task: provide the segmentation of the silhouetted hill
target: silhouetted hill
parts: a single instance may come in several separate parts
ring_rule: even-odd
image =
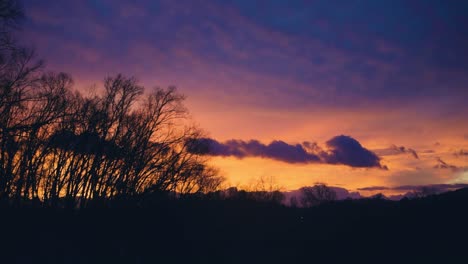
[[[296,263],[314,259],[349,260],[350,256],[369,257],[374,255],[394,257],[408,254],[418,261],[433,259],[446,248],[452,250],[451,254],[442,256],[445,261],[456,255],[455,248],[466,245],[468,215],[467,211],[468,189],[460,190],[413,200],[392,201],[376,198],[338,201],[311,208],[292,208],[272,203],[238,199],[225,200],[196,196],[190,196],[178,199],[151,197],[116,202],[111,206],[80,210],[3,208],[1,212],[2,239],[4,256],[9,255],[8,261],[1,263],[48,263],[52,262],[65,263],[113,262],[124,263],[230,263]],[[437,246],[437,251],[427,250]]]
[[[425,197],[427,198],[422,200],[424,201],[431,201],[446,202],[450,202],[455,203],[464,202],[468,201],[468,188],[462,188],[457,190],[448,192],[442,193],[438,195],[434,195],[429,197]]]

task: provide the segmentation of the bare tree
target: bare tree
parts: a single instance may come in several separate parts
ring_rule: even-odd
[[[42,73],[42,62],[36,60],[33,52],[18,46],[13,40],[10,33],[22,16],[21,6],[14,0],[0,0],[0,197],[20,201],[32,199],[42,200],[46,205],[57,206],[65,202],[66,207],[85,206],[90,202],[104,201],[117,196],[126,196],[155,191],[169,191],[181,193],[207,192],[217,189],[223,180],[218,171],[208,165],[206,158],[189,151],[187,141],[201,137],[201,131],[190,124],[187,110],[183,104],[185,98],[173,86],[166,89],[157,88],[147,94],[135,78],[128,78],[120,74],[105,79],[101,94],[86,94],[72,91],[73,82],[71,77],[64,73]]]
[[[301,203],[303,207],[309,207],[336,200],[336,192],[325,184],[323,183],[317,183],[312,187],[304,187],[300,189],[301,193]]]
[[[298,202],[296,196],[291,196],[293,197],[290,197],[289,203],[290,207],[297,208],[298,206]]]
[[[18,0],[0,0],[0,57],[0,64],[4,64],[4,53],[18,48],[11,35],[11,31],[17,27],[24,16],[23,9]]]
[[[90,201],[104,200],[117,196],[125,196],[154,191],[171,191],[181,193],[206,192],[216,190],[223,180],[215,169],[207,165],[206,158],[188,151],[187,146],[188,139],[198,138],[201,134],[197,128],[187,125],[187,111],[182,103],[184,97],[176,92],[174,88],[156,90],[148,95],[143,95],[143,87],[139,86],[134,78],[127,78],[121,75],[107,78],[104,83],[104,94],[100,96],[86,96],[70,91],[73,83],[69,75],[49,73],[36,78],[36,73],[31,72],[29,79],[22,80],[21,85],[10,85],[11,89],[4,89],[1,99],[0,136],[1,149],[0,154],[1,196],[17,199],[39,199],[51,206],[57,206],[61,200],[65,200],[68,206],[85,206]]]
[[[249,186],[243,187],[244,190],[239,191],[233,196],[242,199],[247,199],[259,202],[263,202],[277,204],[281,204],[285,198],[284,194],[282,192],[282,187],[277,184],[274,177],[261,176],[257,179]],[[234,195],[230,195],[231,197]]]
[[[23,14],[19,2],[12,0],[0,0],[0,7],[0,198],[12,197],[15,193],[19,196],[24,190],[22,185],[27,184],[25,178],[28,173],[26,167],[32,168],[31,159],[24,158],[23,153],[27,152],[30,154],[37,145],[37,141],[34,135],[38,132],[39,128],[34,119],[39,117],[30,115],[31,106],[44,100],[44,95],[36,89],[40,81],[40,69],[43,63],[34,60],[34,53],[17,45],[11,36],[11,31],[18,23]],[[22,166],[25,162],[29,162],[29,166]]]
[[[176,92],[175,88],[157,89],[148,95],[143,95],[143,88],[139,86],[134,78],[119,76],[106,79],[104,83],[105,92],[102,97],[78,98],[78,109],[75,113],[75,124],[57,135],[70,135],[73,140],[67,140],[68,144],[58,151],[67,158],[58,160],[71,160],[72,162],[64,164],[73,168],[61,169],[66,173],[60,177],[68,180],[70,200],[75,200],[79,197],[82,205],[91,200],[101,200],[116,196],[123,196],[155,191],[169,191],[181,193],[204,192],[217,188],[222,181],[215,170],[206,164],[206,158],[189,152],[186,145],[187,139],[202,135],[197,128],[187,125],[187,111],[182,103],[184,97]],[[60,193],[60,190],[52,193]]]

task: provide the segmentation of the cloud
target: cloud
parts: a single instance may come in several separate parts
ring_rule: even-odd
[[[264,144],[256,140],[245,141],[241,140],[229,140],[223,143],[217,141],[209,138],[193,139],[188,142],[188,148],[190,152],[205,155],[243,158],[250,157],[257,157],[266,158],[291,163],[315,163],[338,164],[347,165],[353,167],[377,167],[387,169],[380,164],[380,158],[372,152],[366,149],[356,140],[348,136],[341,135],[333,138],[326,142],[328,149],[324,150],[315,143],[305,142],[301,144],[289,144],[283,141],[275,140],[268,144]]]
[[[456,184],[440,184],[418,185],[404,185],[391,187],[379,186],[374,186],[359,188],[356,190],[361,191],[385,191],[389,190],[398,191],[411,191],[411,192],[423,190],[421,189],[425,188],[429,188],[433,190],[438,193],[443,192],[449,191],[457,189],[464,188],[468,187],[468,184],[460,183]]]
[[[399,146],[399,147],[395,145],[391,145],[390,147],[384,149],[380,149],[374,150],[375,153],[380,156],[384,156],[397,155],[407,153],[412,155],[415,159],[419,159],[419,155],[418,154],[415,150],[411,148],[407,148],[403,146]]]
[[[463,150],[460,150],[454,153],[455,156],[457,157],[464,156],[468,156],[468,151],[461,149]]]
[[[427,149],[429,150],[423,150],[422,153],[435,153],[435,150]]]
[[[356,140],[349,136],[341,135],[333,138],[326,142],[326,144],[330,149],[329,153],[325,155],[326,163],[333,164],[341,164],[348,165],[354,167],[380,167],[386,169],[386,167],[380,164],[380,158],[374,153],[370,151],[365,148]]]
[[[389,187],[381,186],[372,186],[368,187],[359,188],[356,190],[363,191],[381,191],[390,189]]]
[[[420,190],[424,188],[430,188],[435,190],[438,192],[442,192],[456,189],[468,187],[468,184],[432,184],[428,185],[404,185],[391,188],[394,190],[409,191],[413,191]]]
[[[312,153],[307,152],[301,144],[291,145],[281,141],[273,141],[269,144],[266,145],[256,140],[245,141],[239,140],[229,140],[223,143],[221,143],[215,140],[207,138],[203,138],[196,141],[191,141],[189,149],[192,152],[202,154],[206,154],[214,156],[231,156],[239,158],[252,157],[259,157],[272,159],[290,163],[305,163],[318,162],[320,161],[320,157]]]
[[[437,157],[436,160],[437,160],[437,164],[435,165],[434,166],[435,169],[450,169],[454,171],[458,170],[460,168],[454,165],[449,164],[444,161],[439,157]]]

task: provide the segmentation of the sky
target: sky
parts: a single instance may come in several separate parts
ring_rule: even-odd
[[[304,1],[257,0],[207,1],[137,0],[72,0],[68,1],[38,0],[24,0],[26,18],[18,37],[26,45],[34,48],[39,57],[44,59],[48,70],[69,72],[74,77],[76,89],[84,90],[101,83],[104,77],[119,73],[135,77],[148,88],[174,86],[187,97],[186,103],[194,122],[205,131],[212,163],[226,176],[228,185],[242,187],[254,185],[261,178],[269,178],[284,190],[292,190],[320,182],[369,195],[378,192],[401,193],[404,186],[468,183],[468,26],[468,2],[452,0],[441,1],[429,0],[330,0]]]

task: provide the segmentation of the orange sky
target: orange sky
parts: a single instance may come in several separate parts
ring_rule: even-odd
[[[343,165],[309,164],[300,165],[260,158],[214,157],[211,162],[221,169],[231,185],[238,186],[250,186],[260,177],[273,177],[277,184],[287,190],[292,190],[307,185],[312,185],[316,182],[323,182],[353,190],[363,187],[378,186],[419,185],[445,183],[466,182],[468,174],[461,169],[457,171],[449,169],[435,169],[437,156],[447,163],[462,168],[467,166],[468,157],[453,155],[458,151],[468,148],[468,142],[459,132],[467,129],[467,125],[458,118],[439,120],[435,120],[433,116],[416,114],[410,109],[401,108],[392,112],[377,108],[373,111],[356,109],[352,111],[333,109],[316,109],[307,112],[294,111],[277,113],[265,111],[261,109],[235,109],[216,111],[216,106],[210,106],[210,102],[205,102],[203,108],[191,107],[194,118],[210,137],[220,140],[227,140],[233,138],[248,140],[254,138],[266,143],[279,138],[289,143],[299,143],[305,141],[315,141],[321,145],[333,135],[351,135],[365,147],[371,150],[387,149],[392,145],[403,146],[414,149],[418,153],[419,159],[415,159],[410,153],[382,156],[382,164],[387,165],[389,170],[374,168],[354,168]]]

